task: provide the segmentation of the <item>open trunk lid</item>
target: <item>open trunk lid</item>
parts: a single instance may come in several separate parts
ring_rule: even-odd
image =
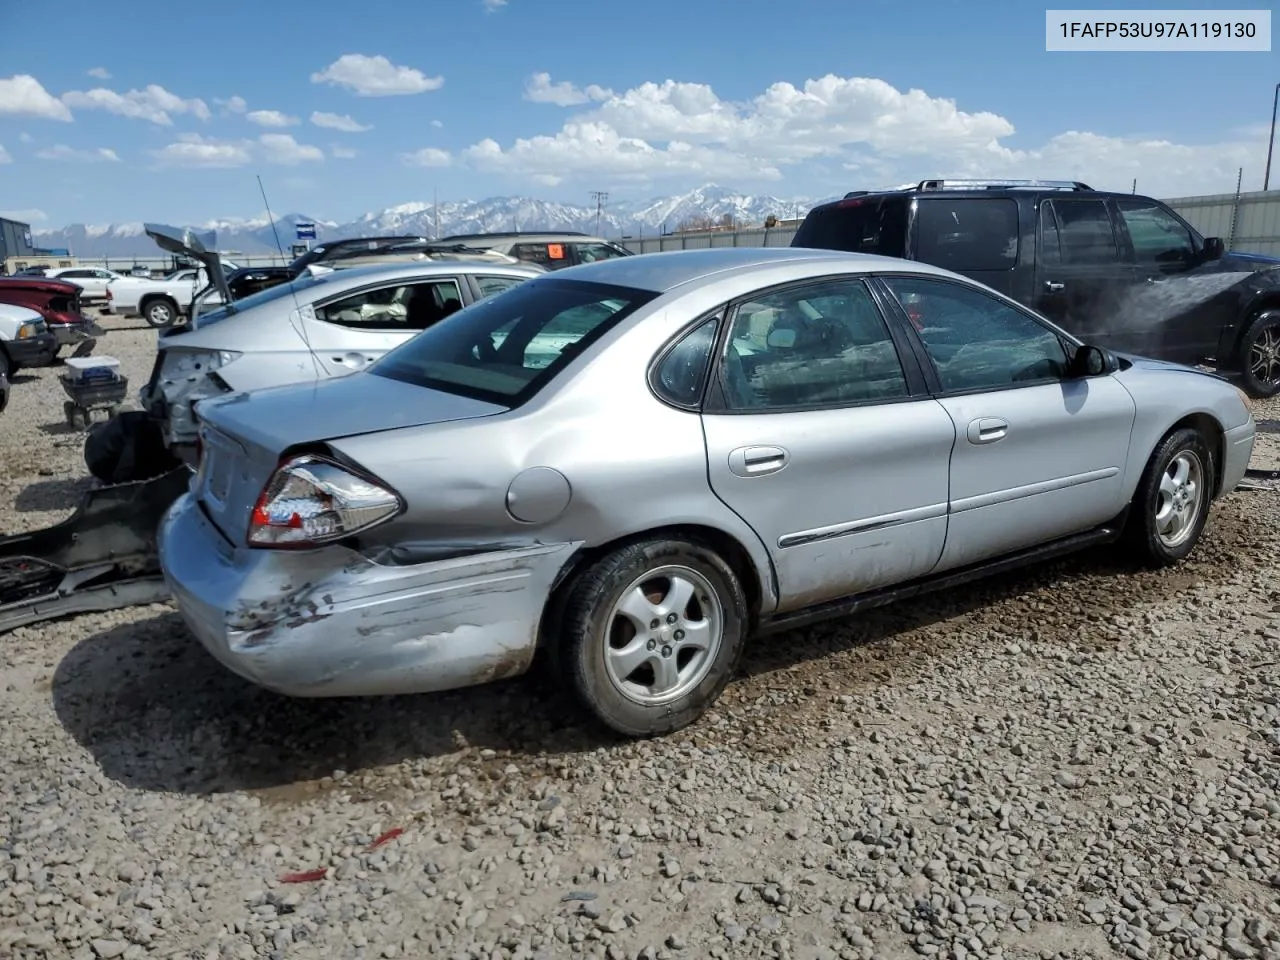
[[[232,303],[232,298],[222,266],[220,256],[216,250],[216,233],[211,231],[201,236],[188,228],[179,228],[160,224],[144,223],[144,230],[163,250],[195,259],[203,265],[210,282],[218,291],[225,303]]]
[[[298,384],[232,395],[201,402],[197,407],[201,428],[202,455],[193,489],[209,517],[232,543],[243,546],[252,508],[285,451],[298,446],[353,435],[495,415],[508,408],[361,372],[318,383]],[[378,464],[365,465],[376,472]]]

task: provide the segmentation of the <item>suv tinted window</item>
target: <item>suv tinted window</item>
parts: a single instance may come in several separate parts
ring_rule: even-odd
[[[735,313],[724,363],[724,385],[729,409],[762,411],[821,405],[840,405],[907,396],[908,390],[899,357],[883,319],[861,280],[833,280],[779,291],[741,305]]]
[[[627,315],[658,296],[654,292],[607,285],[540,278],[476,303],[448,323],[435,325],[387,354],[367,371],[374,374],[438,390],[471,396],[506,405],[523,402],[549,382],[576,356]]]
[[[884,281],[908,313],[937,370],[943,391],[991,389],[1062,379],[1067,372],[1068,354],[1059,336],[1024,313],[983,292],[954,282],[900,277]]]
[[[799,228],[790,245],[796,247],[870,253],[899,257],[905,256],[906,248],[907,201],[900,197],[843,200],[831,205],[811,210]]]
[[[1154,200],[1122,199],[1117,204],[1131,240],[1136,260],[1140,263],[1168,266],[1185,266],[1192,262],[1196,249],[1191,233],[1179,220]]]
[[[1057,246],[1061,264],[1092,265],[1114,263],[1120,261],[1120,253],[1111,217],[1103,200],[1085,199],[1054,199],[1043,204],[1051,207],[1056,229],[1056,238],[1048,241],[1048,247]],[[1051,229],[1047,218],[1042,223],[1046,233]]]
[[[915,228],[916,259],[958,272],[1012,269],[1016,264],[1018,249],[1018,210],[1015,200],[1002,198],[963,199],[928,198],[918,200]]]

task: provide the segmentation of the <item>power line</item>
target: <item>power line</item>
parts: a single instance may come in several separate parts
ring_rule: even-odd
[[[608,198],[608,193],[601,191],[592,191],[591,196],[596,202],[595,232],[599,237],[601,219],[605,203]]]

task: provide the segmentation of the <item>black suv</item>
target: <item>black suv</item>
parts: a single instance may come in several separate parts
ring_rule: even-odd
[[[1220,238],[1204,238],[1164,203],[1145,196],[1098,191],[1076,181],[926,180],[912,187],[883,191],[856,191],[810,210],[790,246],[868,253],[918,260],[963,274],[1031,307],[1082,339],[1114,351],[1191,365],[1208,364],[1225,374],[1238,374],[1252,397],[1270,397],[1280,392],[1280,259],[1225,251]]]

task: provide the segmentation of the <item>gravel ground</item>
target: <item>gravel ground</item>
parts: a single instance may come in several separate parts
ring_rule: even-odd
[[[1104,552],[757,644],[716,710],[694,728],[659,742],[617,744],[580,722],[554,691],[529,678],[450,695],[363,701],[289,701],[235,679],[200,651],[165,604],[21,629],[0,639],[0,956],[23,958],[506,958],[1161,957],[1280,958],[1280,588],[1275,581],[1280,504],[1275,492],[1239,492],[1219,503],[1193,561],[1163,573],[1133,573]],[[64,428],[55,369],[20,377],[0,426],[0,529],[13,532],[58,520],[86,486],[79,441]],[[98,351],[119,357],[136,387],[150,371],[155,332],[111,319]],[[1254,465],[1280,466],[1274,436],[1267,435]],[[321,880],[284,884],[284,874],[323,869]]]

